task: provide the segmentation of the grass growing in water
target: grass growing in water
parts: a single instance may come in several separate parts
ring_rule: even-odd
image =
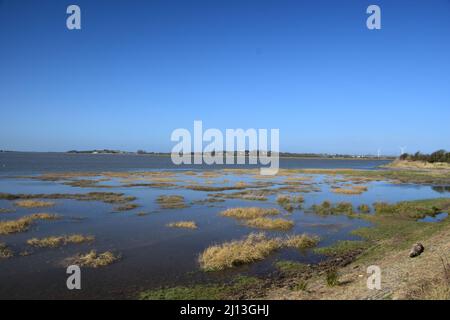
[[[278,215],[281,212],[277,209],[273,209],[254,207],[244,207],[242,208],[231,208],[221,212],[221,216],[231,217],[239,219],[251,219],[268,216]]]
[[[14,204],[19,207],[26,208],[38,208],[51,207],[55,205],[55,203],[53,202],[48,201],[30,200],[21,200],[14,202]]]
[[[358,212],[362,214],[365,214],[370,213],[370,208],[369,206],[365,204],[362,204],[358,206]]]
[[[201,268],[205,271],[217,271],[222,270],[236,266],[253,262],[258,261],[263,259],[273,252],[284,247],[293,247],[303,249],[313,246],[317,243],[318,238],[305,235],[290,236],[286,239],[278,238],[267,238],[264,233],[251,233],[246,238],[208,247],[199,257],[199,261]]]
[[[54,220],[59,218],[59,216],[54,214],[43,213],[33,214],[34,215],[25,216],[15,220],[0,221],[0,235],[10,234],[20,232],[26,231],[35,220]]]
[[[257,217],[259,218],[250,219],[245,221],[245,225],[250,227],[271,230],[287,230],[291,229],[294,225],[294,222],[292,221],[280,218],[276,219],[272,219],[263,217]]]
[[[156,200],[162,209],[168,209],[185,208],[186,206],[184,199],[184,197],[179,195],[161,195]]]
[[[108,251],[98,254],[95,250],[91,250],[88,254],[81,254],[69,260],[71,264],[75,264],[81,266],[96,268],[106,266],[111,264],[119,260],[120,256],[116,255],[112,252]]]
[[[69,244],[78,244],[87,242],[91,242],[95,240],[95,237],[91,236],[86,236],[79,234],[75,234],[71,235],[59,236],[54,236],[38,239],[39,238],[34,238],[27,240],[27,244],[32,246],[44,248],[42,247],[48,247],[53,248],[63,246]]]
[[[352,195],[358,195],[363,193],[369,189],[365,186],[353,185],[350,189],[344,188],[331,188],[332,192],[341,194]]]
[[[140,206],[137,204],[132,203],[129,203],[125,204],[118,206],[114,208],[114,211],[129,211],[137,208]]]
[[[304,201],[304,197],[299,195],[297,196],[283,195],[279,195],[276,200],[277,200],[278,204],[284,208],[286,210],[290,212],[294,210],[295,208],[299,208]]]
[[[197,226],[195,222],[193,221],[177,221],[179,222],[174,222],[167,224],[168,227],[179,228],[197,229]]]
[[[133,201],[137,198],[133,196],[126,196],[122,193],[104,192],[89,192],[91,193],[75,194],[20,194],[0,193],[0,199],[7,200],[18,200],[41,199],[67,199],[83,201],[100,201],[113,204],[120,203],[125,203]]]
[[[237,240],[217,245],[210,246],[199,256],[199,261],[201,268],[205,271],[217,271],[233,267],[239,265],[249,263],[263,259],[274,251],[282,247],[283,244],[280,238],[269,239],[262,233],[252,233],[242,240]]]
[[[321,215],[329,215],[344,214],[350,216],[352,216],[354,213],[352,204],[348,202],[342,202],[335,204],[337,205],[333,205],[328,201],[324,201],[322,204],[318,205],[312,205],[311,210],[315,213]]]
[[[5,258],[3,259],[9,258],[13,256],[13,252],[8,248],[6,244],[0,242],[0,259]]]
[[[315,246],[316,246],[320,239],[316,236],[310,236],[306,234],[302,234],[300,235],[294,235],[288,236],[286,240],[284,242],[285,246],[300,249],[304,249],[311,248]]]
[[[433,216],[444,211],[448,211],[450,208],[450,199],[434,199],[432,200],[406,201],[393,204],[383,203],[385,202],[379,202],[374,204],[375,214],[381,216],[390,216],[403,217],[415,219],[420,219],[426,216]]]

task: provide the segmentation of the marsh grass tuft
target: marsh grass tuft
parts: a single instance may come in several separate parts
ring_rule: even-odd
[[[358,206],[358,212],[362,214],[365,214],[370,213],[370,208],[369,206],[365,204],[362,204]]]
[[[0,241],[0,259],[4,259],[9,258],[13,256],[13,253],[8,247],[5,243],[1,243]]]
[[[262,260],[273,252],[284,247],[293,247],[301,249],[305,249],[313,246],[317,243],[318,238],[305,235],[298,235],[289,237],[285,239],[281,238],[269,238],[263,233],[252,233],[242,240],[236,240],[217,245],[210,246],[201,253],[199,257],[200,267],[205,271],[218,271],[240,265]]]
[[[223,199],[237,199],[255,201],[267,201],[267,197],[266,197],[269,193],[271,193],[266,190],[242,190],[244,191],[239,191],[231,193],[218,193],[210,194],[209,196],[214,198],[215,199],[222,199],[222,201],[224,201]]]
[[[39,238],[34,238],[27,240],[27,244],[36,247],[48,247],[53,248],[63,246],[70,244],[79,244],[87,242],[91,242],[95,240],[95,237],[91,236],[86,236],[79,234],[74,234],[72,235],[58,236],[54,236],[38,239]]]
[[[177,228],[184,228],[193,229],[197,229],[197,226],[195,222],[193,221],[177,221],[179,222],[174,222],[167,224],[168,227]]]
[[[450,199],[437,199],[433,200],[429,200],[409,201],[399,202],[394,204],[390,204],[383,202],[378,202],[374,204],[375,214],[381,216],[402,217],[416,219],[420,219],[426,216],[434,216],[439,213],[447,211],[450,209]]]
[[[283,244],[281,239],[277,238],[269,239],[262,233],[252,233],[242,240],[236,240],[218,245],[211,246],[201,253],[199,260],[201,268],[205,271],[217,271],[222,270],[243,264],[245,264],[264,259],[267,256],[272,252],[282,247]]]
[[[306,234],[303,234],[299,235],[289,235],[285,241],[285,246],[300,249],[304,249],[311,248],[315,246],[316,246],[319,241],[319,237],[315,236],[311,236]]]
[[[35,220],[54,220],[59,218],[59,216],[54,214],[42,213],[38,213],[36,214],[28,215],[15,220],[0,221],[0,235],[4,235],[9,234],[26,231]]]
[[[96,268],[106,266],[111,264],[119,260],[120,256],[116,255],[110,251],[108,251],[98,254],[95,250],[91,250],[88,254],[81,254],[73,258],[69,259],[70,263],[78,265],[87,267]]]
[[[332,192],[341,194],[352,195],[358,195],[363,193],[367,191],[369,189],[365,186],[356,185],[352,185],[350,189],[337,187],[338,188],[331,188]]]
[[[15,212],[15,209],[12,209],[0,208],[0,214],[7,213],[11,213]]]
[[[280,218],[276,219],[272,219],[263,217],[257,217],[259,218],[255,218],[247,220],[243,223],[247,226],[255,228],[271,230],[287,230],[291,229],[294,225],[294,222],[292,221]]]
[[[278,195],[277,199],[276,200],[280,206],[282,206],[286,211],[291,212],[295,209],[297,208],[301,208],[301,204],[305,201],[304,200],[303,196],[299,195],[295,196],[285,195]]]
[[[308,283],[306,280],[300,280],[302,279],[298,280],[298,282],[294,285],[293,290],[298,291],[307,291]]]
[[[140,206],[137,204],[131,203],[128,203],[121,205],[114,208],[113,210],[117,212],[128,211],[138,208]]]
[[[185,208],[186,206],[184,197],[179,195],[161,195],[156,200],[162,209],[168,209]]]
[[[321,215],[329,215],[344,214],[349,216],[353,216],[355,214],[353,210],[353,205],[349,202],[340,202],[335,205],[332,205],[330,201],[325,201],[321,204],[312,206],[311,209],[314,213]]]
[[[230,217],[240,219],[253,219],[261,217],[272,216],[277,215],[281,212],[277,209],[271,208],[248,207],[241,207],[239,208],[231,208],[221,212],[222,217],[223,216]]]
[[[326,271],[326,283],[328,287],[334,287],[339,285],[340,284],[339,279],[339,275],[337,269],[333,268]]]
[[[48,201],[30,200],[21,200],[14,202],[14,204],[19,207],[26,208],[40,208],[51,207],[55,205],[55,203],[53,202]]]

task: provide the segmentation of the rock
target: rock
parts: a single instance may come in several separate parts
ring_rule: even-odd
[[[424,250],[424,246],[420,243],[416,243],[412,248],[409,254],[409,255],[411,258],[419,256]]]

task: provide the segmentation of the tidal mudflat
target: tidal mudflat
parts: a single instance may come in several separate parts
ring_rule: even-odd
[[[446,172],[436,175],[428,173],[399,171],[377,168],[382,162],[366,167],[351,168],[356,162],[341,160],[345,163],[328,162],[330,168],[324,168],[323,160],[316,164],[320,169],[297,167],[282,168],[277,176],[261,177],[258,170],[242,168],[163,168],[115,168],[117,158],[113,158],[112,171],[106,166],[91,171],[89,166],[76,166],[63,171],[44,167],[36,171],[20,170],[3,171],[0,180],[0,298],[131,298],[221,298],[282,297],[282,289],[306,292],[307,282],[316,273],[325,275],[333,283],[335,268],[348,264],[374,241],[381,240],[372,232],[378,228],[381,233],[399,233],[408,229],[413,236],[418,222],[433,226],[446,223],[445,217],[436,222],[431,218],[448,210],[448,187],[450,180]],[[70,261],[82,265],[82,291],[69,291],[66,287],[66,266]],[[379,227],[384,223],[389,226],[394,215],[402,229]],[[290,276],[295,277],[287,289],[282,286]],[[408,247],[413,239],[401,239]],[[410,201],[432,199],[413,205]],[[331,261],[339,255],[339,263]]]

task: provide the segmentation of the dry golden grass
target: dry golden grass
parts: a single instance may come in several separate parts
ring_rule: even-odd
[[[103,253],[97,254],[96,250],[92,250],[86,254],[81,254],[73,258],[69,259],[71,264],[75,264],[81,266],[96,268],[106,266],[111,264],[119,260],[121,257],[109,251]]]
[[[282,247],[283,243],[281,239],[277,238],[271,239],[267,238],[263,233],[252,233],[242,240],[237,240],[217,245],[210,246],[199,256],[199,262],[202,269],[206,271],[217,271],[233,267],[239,265],[249,263],[263,259],[272,252]]]
[[[6,244],[0,242],[0,259],[5,258],[3,259],[9,258],[13,256],[13,252],[8,248]]]
[[[250,207],[242,207],[240,208],[231,208],[221,212],[221,216],[231,217],[239,219],[251,219],[268,216],[278,215],[281,212],[277,209],[270,208]]]
[[[140,206],[137,204],[131,203],[127,203],[122,205],[121,205],[114,208],[114,211],[129,211],[137,208]]]
[[[39,239],[37,238],[33,238],[28,240],[26,244],[37,247],[49,247],[53,248],[70,244],[78,244],[86,242],[91,242],[95,240],[95,237],[91,236],[86,236],[79,234],[72,234],[74,235],[57,236],[53,236]]]
[[[55,203],[53,202],[48,201],[30,200],[22,200],[14,202],[15,205],[24,208],[38,208],[51,207],[55,205]]]
[[[285,241],[285,245],[288,247],[292,247],[300,249],[304,249],[311,248],[315,246],[316,246],[320,239],[316,236],[310,236],[306,234],[301,234],[303,235],[298,235],[288,236],[288,237]]]
[[[197,227],[196,223],[193,221],[177,221],[179,222],[174,222],[167,224],[168,227],[179,228],[183,228],[196,229]]]
[[[215,171],[205,171],[201,173],[202,178],[203,177],[207,177],[212,178],[219,177],[223,175],[221,172]]]
[[[292,221],[280,218],[276,219],[272,219],[263,217],[259,217],[259,218],[250,219],[245,221],[245,225],[250,227],[262,229],[273,230],[287,230],[291,229],[294,225],[294,222]]]
[[[350,189],[344,188],[339,188],[341,187],[335,188],[331,188],[332,192],[341,194],[352,195],[358,195],[363,193],[369,189],[365,186],[353,185]]]
[[[0,199],[7,200],[21,200],[44,199],[69,199],[81,201],[100,201],[113,204],[120,203],[125,203],[133,201],[137,198],[133,196],[127,196],[123,193],[103,192],[93,192],[78,194],[62,194],[58,193],[52,194],[19,194],[1,193],[0,191]]]
[[[185,201],[183,196],[175,195],[161,195],[156,200],[160,207],[164,209],[169,209],[182,208],[186,207]]]
[[[280,204],[290,203],[291,202],[290,200],[290,196],[288,195],[278,195],[276,201]]]
[[[264,233],[252,233],[242,240],[236,240],[217,245],[213,245],[204,250],[199,257],[199,261],[201,268],[205,271],[215,271],[222,270],[236,266],[262,260],[273,252],[284,247],[293,247],[303,249],[309,248],[317,244],[318,238],[305,235],[292,236],[285,239],[279,238],[267,238]]]
[[[0,235],[10,234],[14,233],[21,232],[28,230],[29,226],[36,220],[54,220],[59,218],[59,216],[54,214],[42,213],[34,214],[27,216],[25,216],[15,220],[0,221]]]

